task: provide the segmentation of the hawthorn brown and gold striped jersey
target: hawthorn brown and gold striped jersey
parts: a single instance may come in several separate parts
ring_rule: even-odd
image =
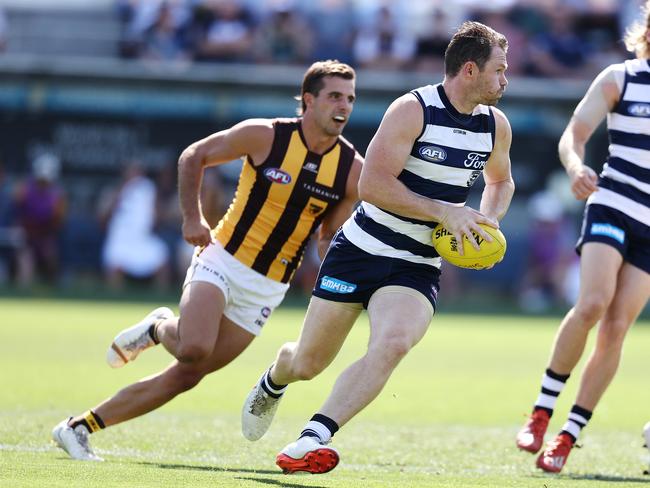
[[[214,235],[227,251],[242,263],[272,279],[285,283],[289,282],[301,260],[308,240],[330,209],[344,198],[348,176],[356,153],[354,147],[340,135],[331,148],[320,156],[308,150],[302,131],[300,118],[275,119],[273,123],[275,134],[270,154],[260,165],[254,166],[248,157],[245,158],[234,199],[225,215],[213,231]]]

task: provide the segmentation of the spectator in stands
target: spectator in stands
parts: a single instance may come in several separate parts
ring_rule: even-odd
[[[412,61],[415,53],[415,39],[407,32],[400,28],[388,4],[380,7],[375,16],[373,22],[362,28],[358,33],[353,46],[355,60],[361,67],[373,69],[396,70],[403,68]]]
[[[255,23],[251,12],[235,0],[204,0],[203,5],[199,6],[194,21],[196,34],[195,45],[195,56],[196,60],[229,62],[236,61],[246,61],[250,59],[255,33]]]
[[[531,57],[529,46],[529,38],[526,32],[511,20],[511,9],[500,11],[482,9],[475,11],[475,16],[482,22],[505,35],[511,45],[517,48],[511,49],[508,54],[508,73],[512,76],[520,76],[524,75]]]
[[[287,2],[276,4],[257,32],[255,50],[257,60],[266,63],[295,64],[304,64],[312,59],[313,49],[313,36],[312,31],[302,13]]]
[[[429,28],[425,30],[423,35],[419,36],[416,42],[415,57],[415,69],[421,71],[429,73],[444,73],[444,56],[450,37],[448,26],[447,14],[445,10],[441,8],[435,8],[430,14],[430,19]]]
[[[103,264],[108,285],[115,290],[123,287],[125,278],[140,280],[152,279],[161,290],[169,286],[168,250],[163,241],[153,233],[156,216],[156,186],[144,173],[141,164],[137,161],[131,161],[124,168],[122,183],[118,189],[105,195],[100,204],[100,219],[108,225],[103,250]]]
[[[574,254],[570,245],[577,237],[558,197],[548,190],[542,190],[531,197],[528,203],[529,227],[528,243],[526,247],[528,251],[527,263],[520,290],[519,302],[522,309],[529,312],[543,312],[553,307],[565,305],[565,298],[567,273],[574,261]]]
[[[16,224],[15,212],[12,186],[6,175],[2,161],[0,161],[0,284],[8,283],[15,272],[17,250],[23,245],[23,234],[20,228]]]
[[[625,26],[632,24],[635,19],[631,19],[627,24],[619,24],[620,20],[625,17],[623,4],[636,4],[636,13],[641,12],[641,2],[633,0],[629,1],[611,0],[582,0],[578,5],[577,15],[575,24],[577,34],[588,42],[591,47],[593,63],[599,70],[610,64],[617,63],[628,56],[623,43],[619,41],[624,37]]]
[[[160,20],[162,11],[164,10],[166,28],[172,27],[180,36],[184,31],[184,27],[189,23],[190,15],[189,0],[116,0],[116,9],[118,18],[123,27],[120,36],[120,53],[122,57],[131,58],[142,56],[145,50],[146,38],[149,32]]]
[[[0,52],[5,51],[7,46],[8,28],[7,18],[4,9],[0,6]]]
[[[59,238],[66,212],[66,198],[63,190],[57,183],[60,170],[60,160],[55,154],[45,153],[35,158],[32,164],[32,176],[17,186],[14,195],[14,203],[18,222],[24,233],[25,242],[19,251],[17,259],[17,275],[18,283],[23,286],[30,286],[37,276],[53,284],[59,276],[60,260]]]
[[[177,264],[183,239],[181,230],[182,220],[179,203],[177,185],[176,164],[172,162],[163,167],[156,177],[156,220],[154,230],[156,234],[161,238],[167,247],[169,258],[171,278],[175,283],[184,277],[182,270],[186,270],[189,262],[185,262],[184,269]]]
[[[337,59],[343,63],[352,63],[352,47],[355,33],[357,29],[357,18],[355,10],[350,7],[350,2],[343,0],[315,0],[308,4],[310,8],[308,14],[314,37],[314,46],[313,59]]]
[[[548,20],[546,30],[535,37],[531,40],[530,65],[530,71],[533,75],[557,78],[570,78],[590,76],[593,74],[588,65],[589,57],[591,53],[590,47],[585,39],[579,37],[574,31],[575,15],[570,6],[559,4],[547,9],[544,13]]]
[[[189,61],[190,57],[189,47],[185,35],[185,29],[178,26],[172,9],[167,3],[163,3],[159,8],[156,19],[151,26],[144,31],[142,45],[142,57],[149,60],[162,61]]]

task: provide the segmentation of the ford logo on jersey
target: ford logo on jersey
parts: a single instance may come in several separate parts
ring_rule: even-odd
[[[321,279],[320,288],[329,292],[345,294],[346,293],[351,293],[355,291],[358,285],[353,284],[340,280],[326,276]]]
[[[650,117],[650,104],[644,103],[633,103],[628,108],[628,113],[634,116],[645,117]]]
[[[290,183],[292,179],[290,174],[280,169],[276,168],[266,168],[263,173],[266,178],[274,183],[282,184],[286,184]]]
[[[447,154],[445,150],[439,147],[431,145],[419,147],[418,154],[424,159],[432,162],[436,162],[443,161],[447,158]]]

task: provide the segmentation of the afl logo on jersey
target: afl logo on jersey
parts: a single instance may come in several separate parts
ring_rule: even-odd
[[[628,108],[628,113],[634,116],[641,117],[650,117],[650,104],[644,103],[633,103]]]
[[[431,145],[420,147],[418,151],[419,155],[424,159],[433,162],[438,162],[443,161],[447,158],[447,154],[445,150],[439,147]]]
[[[290,183],[292,179],[290,174],[289,174],[284,171],[277,168],[268,168],[264,170],[264,176],[269,180],[274,183],[282,184],[286,184]]]

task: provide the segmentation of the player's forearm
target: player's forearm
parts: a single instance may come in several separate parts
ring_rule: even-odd
[[[577,139],[569,126],[562,135],[558,146],[559,158],[567,173],[570,174],[583,166],[585,153],[585,143]]]
[[[197,220],[201,218],[200,196],[200,192],[203,170],[203,166],[200,158],[196,152],[189,148],[179,157],[178,170],[179,200],[182,216],[185,221]]]
[[[486,185],[483,192],[480,207],[480,212],[487,217],[500,220],[504,217],[508,209],[514,193],[515,186],[513,180],[511,179]]]
[[[359,184],[359,194],[361,199],[380,208],[403,216],[425,221],[441,222],[446,214],[446,207],[451,205],[445,202],[430,199],[417,194],[408,189],[404,184],[395,177],[386,175],[382,177],[364,177]]]

